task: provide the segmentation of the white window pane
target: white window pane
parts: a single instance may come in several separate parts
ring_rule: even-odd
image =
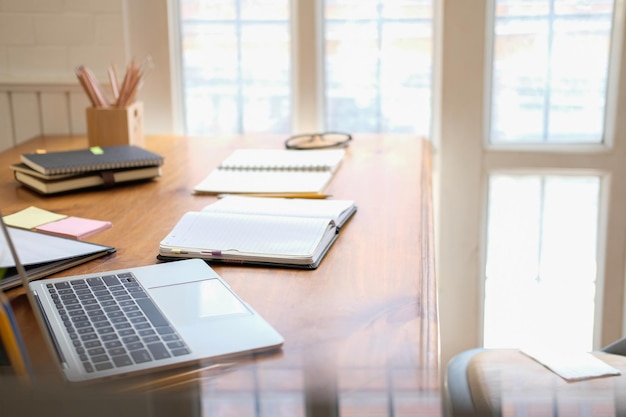
[[[432,0],[365,1],[343,0],[325,0],[325,88],[327,129],[354,132],[395,132],[429,134],[431,111],[432,39]]]
[[[484,343],[486,347],[551,348],[571,348],[589,351],[592,347],[596,270],[596,251],[600,179],[596,177],[566,176],[517,176],[495,175],[489,179],[489,193],[484,323]]]
[[[183,89],[186,131],[191,134],[230,133],[289,133],[291,120],[289,2],[285,0],[243,0],[219,1],[181,0],[181,26]]]
[[[553,0],[496,0],[495,8],[491,116],[491,143],[598,143],[602,141],[606,93],[608,64],[614,4],[612,0],[585,1]]]
[[[184,117],[186,132],[192,134],[231,133],[290,133],[294,107],[291,77],[292,66],[291,45],[291,30],[300,30],[291,27],[290,10],[291,2],[284,0],[178,0],[180,12]],[[429,136],[431,115],[432,36],[433,9],[432,0],[324,0],[322,44],[324,51],[320,68],[323,74],[306,74],[314,79],[324,79],[322,103],[315,103],[326,110],[323,129],[352,132],[386,132],[413,133]],[[310,15],[311,22],[302,25],[314,24],[315,15]],[[298,95],[303,102],[310,98]]]

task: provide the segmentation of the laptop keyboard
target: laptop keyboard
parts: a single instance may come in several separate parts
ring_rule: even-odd
[[[47,284],[47,288],[55,304],[61,319],[86,372],[91,373],[189,354],[190,350],[131,273],[120,273],[115,275],[109,275]]]

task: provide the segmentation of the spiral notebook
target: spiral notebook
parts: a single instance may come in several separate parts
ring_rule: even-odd
[[[340,165],[345,153],[345,149],[318,150],[251,149],[237,149],[194,188],[194,193],[225,194],[246,194],[275,195],[299,197],[308,196],[323,196],[327,186]]]
[[[133,168],[153,166],[159,166],[163,164],[163,157],[140,147],[128,145],[105,147],[93,147],[85,149],[65,151],[36,153],[26,153],[21,155],[21,161],[34,170],[46,175],[73,174],[95,171],[101,171],[128,168]]]

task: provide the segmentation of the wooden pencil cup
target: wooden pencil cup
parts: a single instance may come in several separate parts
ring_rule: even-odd
[[[143,102],[136,102],[125,108],[106,108],[90,107],[86,109],[88,143],[90,147],[96,146],[134,145],[142,147],[144,143],[143,120]]]

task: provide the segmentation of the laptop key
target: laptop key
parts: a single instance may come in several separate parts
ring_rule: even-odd
[[[162,335],[172,334],[176,332],[174,330],[172,327],[168,326],[164,326],[160,327],[157,327],[156,329],[159,334]]]
[[[139,342],[134,342],[136,343],[131,343],[124,346],[129,350],[138,350],[143,348],[144,347],[143,343]]]
[[[184,343],[180,341],[171,341],[173,342],[168,342],[167,345],[170,349],[175,349],[185,347]]]
[[[160,340],[159,336],[154,335],[152,336],[147,336],[143,338],[143,342],[145,343],[149,343],[156,342],[160,341]]]
[[[90,278],[87,278],[86,281],[89,285],[93,287],[96,286],[102,286],[104,285],[102,280],[98,277],[94,277]]]
[[[152,359],[150,355],[147,350],[143,349],[139,350],[131,351],[131,355],[136,364],[152,361]]]
[[[190,352],[187,348],[180,348],[178,349],[174,349],[171,351],[174,356],[181,356],[187,354],[191,353]]]
[[[105,362],[103,363],[99,363],[95,365],[96,369],[99,371],[107,370],[109,369],[113,369],[114,367],[112,363],[110,362]]]
[[[126,350],[122,347],[115,347],[117,348],[112,348],[107,351],[109,355],[113,356],[117,356],[122,355],[126,353]]]
[[[165,346],[161,343],[152,343],[147,345],[148,348],[156,360],[157,359],[163,359],[171,357],[171,356]]]
[[[119,285],[120,283],[118,279],[115,275],[106,275],[108,276],[103,276],[102,279],[107,286],[110,286]]]
[[[132,365],[133,363],[131,359],[128,355],[122,355],[120,356],[114,356],[112,359],[115,366],[120,367]]]
[[[86,372],[89,373],[95,372],[94,371],[94,369],[90,362],[83,362],[83,367],[84,367]]]
[[[113,333],[111,334],[106,334],[101,336],[102,340],[105,341],[114,341],[118,340],[118,338],[117,334]]]
[[[90,349],[86,352],[91,356],[102,355],[105,353],[105,349],[101,347],[96,348]]]
[[[140,298],[135,300],[136,302],[145,314],[155,327],[165,326],[169,325],[169,323],[162,314],[151,299],[145,298]]]

